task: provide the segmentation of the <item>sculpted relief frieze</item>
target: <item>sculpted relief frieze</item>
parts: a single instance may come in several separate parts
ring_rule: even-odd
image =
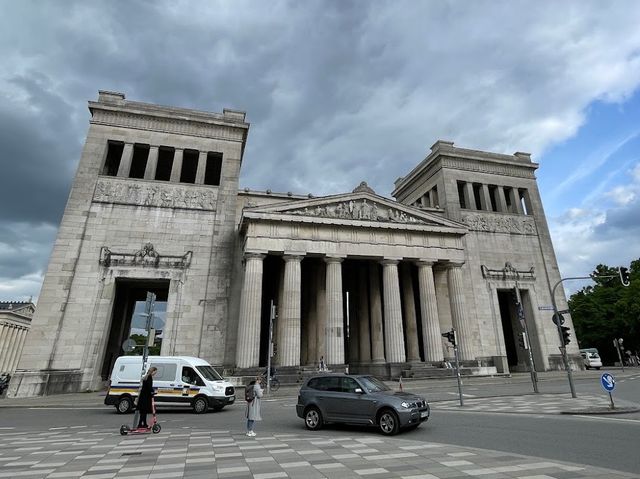
[[[318,217],[370,221],[422,224],[428,223],[420,218],[408,214],[403,211],[363,199],[361,200],[352,200],[333,204],[318,206],[286,211],[287,214]]]
[[[192,186],[178,185],[154,182],[141,182],[124,179],[108,178],[99,178],[93,196],[94,202],[127,204],[154,207],[210,210],[215,210],[217,195],[217,190],[209,188]]]
[[[462,218],[462,222],[468,226],[470,230],[501,233],[510,233],[528,235],[534,235],[538,233],[533,218],[525,216],[516,216],[496,215],[477,213],[463,213]]]

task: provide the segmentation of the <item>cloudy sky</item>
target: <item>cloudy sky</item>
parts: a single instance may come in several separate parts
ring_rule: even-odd
[[[539,164],[538,179],[563,277],[588,274],[596,264],[625,265],[640,257],[640,3],[635,1],[380,1],[376,0],[238,1],[56,1],[0,0],[0,163],[3,181],[0,190],[0,301],[37,297],[88,127],[87,100],[96,99],[98,89],[124,92],[128,99],[214,111],[227,107],[247,111],[251,127],[240,186],[320,195],[349,191],[364,179],[379,193],[389,196],[394,179],[405,174],[425,156],[436,139],[447,139],[459,146],[508,153],[527,150]]]

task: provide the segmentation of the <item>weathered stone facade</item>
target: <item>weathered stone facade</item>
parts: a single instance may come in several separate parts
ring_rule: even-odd
[[[457,148],[447,142],[436,142],[430,155],[405,177],[396,181],[393,200],[378,195],[364,183],[350,193],[321,197],[238,190],[238,180],[249,126],[244,113],[231,110],[218,114],[132,102],[119,93],[100,92],[97,102],[88,102],[92,117],[89,132],[46,275],[33,325],[9,393],[22,396],[99,388],[132,327],[133,307],[142,290],[156,290],[166,303],[161,354],[198,356],[221,368],[247,373],[267,364],[270,301],[277,305],[278,314],[274,334],[277,351],[274,361],[282,368],[297,370],[316,366],[321,356],[330,366],[391,376],[441,367],[453,356],[441,333],[455,327],[463,364],[498,371],[526,368],[525,353],[517,348],[518,310],[524,313],[538,370],[558,367],[557,334],[547,312],[538,309],[550,303],[550,287],[560,278],[534,174],[537,167],[526,154],[502,155]],[[522,308],[516,305],[516,284]]]

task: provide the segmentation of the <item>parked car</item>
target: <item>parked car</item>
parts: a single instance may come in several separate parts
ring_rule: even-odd
[[[600,356],[595,348],[588,349],[583,349],[579,351],[583,360],[584,365],[587,370],[593,368],[599,370],[602,366],[602,362]]]
[[[377,426],[382,434],[391,435],[398,433],[400,429],[417,427],[430,417],[430,408],[426,399],[418,395],[400,391],[394,391],[381,381],[369,375],[323,374],[308,379],[300,389],[296,408],[297,416],[303,419],[308,430],[318,430],[326,423],[343,423],[347,424]]]

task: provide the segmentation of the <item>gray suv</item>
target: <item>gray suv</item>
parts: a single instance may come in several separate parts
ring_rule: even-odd
[[[401,428],[415,428],[428,419],[430,414],[430,408],[425,398],[414,394],[392,390],[381,381],[372,376],[365,375],[326,374],[312,377],[300,388],[296,410],[298,417],[303,418],[308,429],[317,430],[329,422],[377,426],[384,435],[392,435],[398,433]]]

